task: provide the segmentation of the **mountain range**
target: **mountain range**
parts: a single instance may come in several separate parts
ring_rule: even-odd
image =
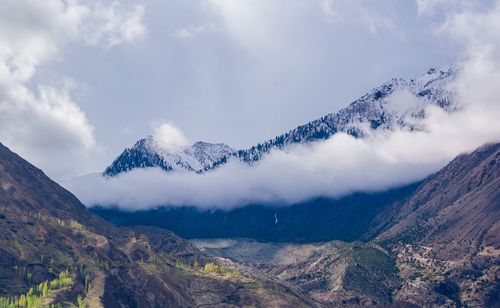
[[[201,141],[189,146],[167,149],[151,136],[139,140],[130,148],[125,149],[106,169],[103,174],[107,176],[112,176],[129,171],[136,168],[157,167],[166,171],[185,170],[198,173],[206,172],[226,163],[231,159],[238,159],[250,164],[261,159],[267,153],[273,149],[282,149],[292,144],[310,142],[327,139],[337,132],[343,132],[356,137],[363,137],[367,127],[374,130],[391,129],[398,127],[403,127],[410,130],[417,129],[414,119],[425,117],[425,107],[430,104],[438,107],[448,112],[452,112],[458,108],[454,99],[454,92],[450,86],[457,74],[457,70],[453,68],[429,69],[421,78],[407,79],[395,78],[368,92],[345,108],[298,127],[274,138],[260,143],[247,149],[235,150],[222,143],[214,144]],[[410,95],[404,99],[413,103],[404,105],[389,98],[396,93]]]
[[[498,307],[500,302],[500,143],[491,143],[457,157],[439,171],[416,183],[377,192],[356,192],[337,198],[320,197],[294,204],[252,204],[228,210],[164,205],[145,210],[128,212],[117,208],[94,205],[89,209],[68,191],[46,176],[41,170],[0,144],[0,307],[353,307],[366,306],[389,307]],[[105,171],[103,176],[114,177],[137,168],[160,168],[166,172],[192,172],[198,174],[209,172],[234,159],[253,165],[274,149],[284,149],[293,144],[315,142],[343,132],[362,139],[369,130],[420,130],[417,119],[425,118],[426,106],[431,105],[450,113],[458,109],[451,86],[456,75],[455,69],[431,69],[422,77],[410,80],[394,79],[371,91],[345,108],[248,149],[236,150],[226,145],[200,142],[185,147],[165,148],[150,135],[124,151]],[[402,105],[393,96],[403,95],[410,104]]]
[[[286,133],[245,150],[234,150],[227,145],[198,142],[193,145],[178,149],[164,149],[150,136],[140,140],[131,148],[123,151],[105,171],[104,175],[110,177],[125,173],[135,168],[158,167],[167,172],[185,171],[198,173],[209,172],[235,158],[252,165],[273,149],[283,149],[296,143],[311,143],[328,138],[340,131],[362,139],[367,130],[392,130],[396,128],[415,130],[421,129],[415,120],[425,117],[426,107],[430,105],[452,113],[457,109],[452,84],[458,72],[455,68],[429,69],[422,77],[407,80],[395,78],[370,91],[343,109],[296,128]],[[162,204],[146,210],[126,211],[111,206],[101,207],[97,204],[91,204],[94,212],[118,225],[151,225],[166,228],[185,238],[245,237],[261,241],[286,242],[309,242],[335,240],[350,241],[363,238],[363,234],[368,230],[373,219],[388,207],[410,196],[419,183],[375,193],[360,192],[337,198],[319,197],[291,205],[278,203],[264,204],[255,203],[228,210],[211,208],[205,209],[187,205],[181,207]],[[404,95],[403,99],[395,100],[391,96]],[[332,217],[337,219],[331,224]]]

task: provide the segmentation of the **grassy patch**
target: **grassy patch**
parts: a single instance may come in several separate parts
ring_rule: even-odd
[[[74,285],[74,278],[70,275],[68,271],[62,271],[56,279],[48,280],[42,282],[36,286],[29,289],[27,293],[11,297],[0,297],[0,308],[8,308],[25,307],[29,308],[42,307],[62,307],[62,304],[52,303],[46,303],[50,296],[57,292],[68,289]]]

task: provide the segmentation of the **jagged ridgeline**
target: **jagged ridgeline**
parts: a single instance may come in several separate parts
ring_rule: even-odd
[[[447,87],[457,74],[455,69],[431,69],[418,79],[393,79],[372,90],[341,110],[300,126],[284,134],[258,144],[248,149],[235,150],[224,144],[214,144],[203,142],[198,142],[190,146],[179,149],[168,149],[162,148],[151,135],[138,141],[130,148],[125,149],[103,173],[108,176],[113,176],[137,168],[158,167],[166,171],[185,170],[198,173],[206,172],[226,163],[231,159],[239,159],[247,163],[251,163],[259,160],[267,153],[273,149],[282,149],[289,145],[326,139],[338,132],[343,132],[356,137],[363,137],[364,133],[360,124],[364,124],[373,129],[389,129],[397,127],[407,127],[411,129],[419,129],[412,126],[410,119],[415,117],[420,118],[425,116],[424,107],[429,104],[435,105],[449,112],[455,109],[453,94]],[[413,95],[418,103],[414,105],[402,107],[392,102],[388,97],[398,91],[404,91]]]

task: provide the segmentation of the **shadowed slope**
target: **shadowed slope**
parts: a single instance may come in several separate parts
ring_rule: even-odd
[[[168,231],[151,228],[119,229],[91,213],[71,194],[44,175],[41,171],[0,144],[0,304],[15,300],[17,306],[28,297],[44,306],[54,303],[75,305],[79,296],[90,307],[188,307],[210,305],[242,306],[312,306],[313,302],[273,278],[230,261],[206,256],[190,244]]]

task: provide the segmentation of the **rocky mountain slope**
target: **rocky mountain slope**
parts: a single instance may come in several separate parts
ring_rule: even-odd
[[[192,241],[195,246],[213,255],[231,259],[259,269],[297,287],[319,303],[336,306],[345,305],[370,305],[391,303],[399,307],[498,307],[500,298],[500,144],[491,144],[482,147],[470,154],[461,155],[440,171],[423,182],[405,199],[386,208],[376,216],[364,238],[372,241],[346,243],[337,241],[304,244],[292,243],[265,243],[247,239],[198,239]]]
[[[461,155],[440,171],[426,180],[407,201],[380,214],[374,222],[372,232],[380,232],[375,239],[392,248],[398,259],[402,275],[407,278],[407,282],[397,298],[423,303],[429,300],[429,296],[418,296],[429,291],[433,293],[444,293],[456,303],[464,303],[470,306],[487,306],[500,303],[500,143],[483,146],[471,154]]]
[[[70,306],[84,303],[89,307],[160,307],[227,306],[289,307],[381,305],[398,307],[433,306],[455,307],[470,306],[494,307],[499,302],[500,286],[500,263],[499,214],[500,196],[499,174],[500,143],[485,146],[470,154],[459,156],[447,166],[415,187],[399,201],[395,200],[375,215],[363,237],[372,241],[367,243],[334,241],[314,244],[262,243],[243,239],[194,241],[194,245],[166,230],[153,227],[118,228],[89,212],[75,197],[45,176],[42,172],[1,145],[0,152],[0,305],[36,303],[40,306],[55,304]]]
[[[272,277],[231,261],[204,255],[189,243],[167,231],[148,227],[136,228],[117,228],[88,211],[75,197],[45,176],[41,171],[0,144],[0,306],[44,306],[54,305],[67,307],[84,304],[88,307],[137,307],[252,306],[281,306],[308,307],[316,305],[309,298]]]
[[[453,91],[448,87],[454,79],[457,72],[453,69],[445,69],[431,69],[420,78],[407,80],[403,79],[393,79],[372,90],[341,110],[300,126],[284,134],[258,144],[248,149],[234,150],[223,144],[214,144],[199,142],[189,147],[181,149],[161,149],[151,136],[140,140],[132,147],[124,150],[105,171],[105,175],[111,176],[128,171],[135,168],[158,167],[166,171],[179,170],[193,171],[199,173],[209,170],[224,164],[231,159],[236,158],[249,163],[259,160],[267,153],[273,149],[281,149],[291,144],[309,142],[326,139],[338,132],[343,132],[356,137],[363,137],[366,126],[372,129],[392,129],[396,127],[406,127],[410,129],[419,129],[412,124],[412,118],[420,118],[425,116],[425,106],[431,104],[450,112],[456,109],[453,98]],[[404,105],[394,102],[390,94],[407,95],[405,101],[413,103]]]
[[[304,244],[278,243],[263,243],[242,239],[231,240],[194,240],[193,243],[199,248],[213,255],[236,260],[263,271],[297,287],[320,304],[337,307],[342,306],[388,304],[392,303],[396,306],[403,306],[404,302],[393,303],[392,291],[398,288],[400,283],[395,262],[387,252],[378,245],[356,242],[351,244],[338,241],[324,243]]]

